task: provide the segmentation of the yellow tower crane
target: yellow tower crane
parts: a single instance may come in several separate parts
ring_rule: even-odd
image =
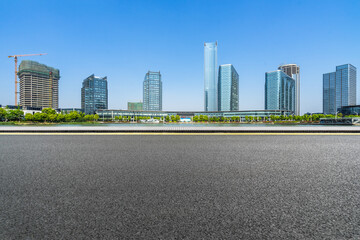
[[[17,106],[18,98],[17,96],[18,92],[17,85],[18,81],[17,80],[17,75],[18,71],[17,70],[17,65],[18,57],[30,56],[41,55],[39,56],[43,55],[47,55],[47,53],[42,53],[40,54],[32,54],[16,55],[8,56],[8,58],[9,58],[13,57],[15,62],[15,106]]]

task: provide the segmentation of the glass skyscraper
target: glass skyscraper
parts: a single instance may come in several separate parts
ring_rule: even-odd
[[[82,85],[81,94],[81,107],[84,111],[85,114],[94,114],[97,109],[108,109],[108,90],[107,77],[102,77],[104,78],[94,76],[94,74],[84,80]]]
[[[281,70],[291,77],[295,80],[295,115],[300,115],[300,67],[295,64],[287,64],[285,65],[279,66],[279,68],[277,69]]]
[[[335,114],[339,111],[341,107],[346,106],[356,105],[356,67],[350,64],[345,64],[336,67],[336,72],[334,72],[323,74],[323,114]]]
[[[267,72],[265,75],[265,110],[285,110],[295,112],[295,80],[280,70],[271,72]]]
[[[237,111],[239,108],[239,76],[232,64],[219,65],[218,90],[218,111]]]
[[[145,78],[143,84],[143,110],[148,111],[162,111],[162,83],[160,71],[158,72],[154,72],[148,71],[148,72],[145,76]]]
[[[218,100],[217,95],[217,42],[213,42],[211,43],[204,43],[204,111],[216,111],[218,110],[217,101]]]

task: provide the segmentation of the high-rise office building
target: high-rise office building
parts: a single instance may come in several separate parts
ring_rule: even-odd
[[[295,115],[299,115],[301,114],[300,111],[300,69],[298,65],[294,64],[285,64],[287,65],[282,65],[277,69],[281,70],[291,77],[295,80]]]
[[[336,72],[334,72],[323,74],[323,114],[336,114],[342,106],[347,106],[356,105],[356,67],[350,64],[343,64],[345,65],[336,66]]]
[[[158,72],[154,72],[148,71],[148,73],[146,73],[145,78],[143,84],[143,110],[148,111],[162,111],[162,83],[160,71]]]
[[[54,109],[58,108],[59,102],[59,70],[34,61],[23,60],[20,65],[18,74],[20,81],[20,105],[28,107],[39,107],[48,108],[50,107]]]
[[[219,65],[218,80],[218,111],[237,111],[239,108],[239,76],[232,64]]]
[[[204,43],[204,110],[207,111],[216,111],[218,110],[217,101],[218,100],[217,95],[217,85],[218,87],[217,80],[217,42],[213,42],[211,43]]]
[[[98,77],[93,75],[95,74],[92,74],[92,75],[85,79],[82,84],[81,95],[81,107],[84,111],[85,114],[94,114],[97,109],[108,109],[108,86],[107,77]]]
[[[280,70],[271,72],[267,72],[265,75],[265,110],[283,110],[295,112],[295,80]]]
[[[128,110],[131,111],[142,111],[143,109],[143,103],[141,102],[128,102]]]

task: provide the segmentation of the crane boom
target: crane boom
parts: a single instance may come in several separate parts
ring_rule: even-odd
[[[40,55],[47,55],[47,53],[42,53],[38,54],[28,54],[18,55],[8,56],[8,58],[15,57],[31,56]]]
[[[14,58],[15,66],[15,106],[17,106],[18,97],[17,96],[18,92],[17,85],[18,81],[17,80],[17,72],[18,74],[17,67],[17,63],[18,59],[17,59],[18,57],[33,56],[39,55],[39,56],[43,55],[47,55],[47,53],[42,53],[38,54],[30,54],[16,55],[8,56],[8,58],[14,57],[12,58]]]

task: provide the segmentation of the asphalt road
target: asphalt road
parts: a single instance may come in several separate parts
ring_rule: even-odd
[[[0,135],[0,239],[342,239],[360,239],[360,136],[68,136],[8,136]]]

